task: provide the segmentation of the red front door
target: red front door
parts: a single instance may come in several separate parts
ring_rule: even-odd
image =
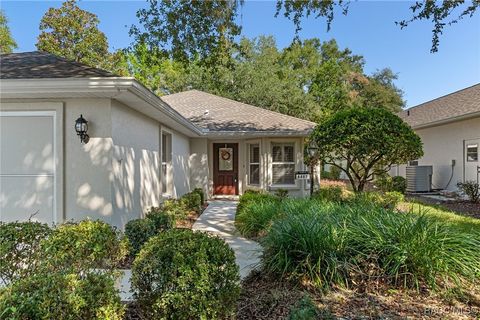
[[[214,186],[214,194],[219,195],[238,195],[238,144],[234,143],[214,143],[213,146],[214,170],[213,174]]]

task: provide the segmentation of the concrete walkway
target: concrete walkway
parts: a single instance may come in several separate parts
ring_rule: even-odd
[[[192,228],[194,230],[205,231],[217,235],[225,240],[228,245],[234,250],[237,264],[239,265],[241,279],[244,279],[254,268],[258,267],[260,263],[261,247],[257,242],[242,237],[236,229],[234,223],[237,205],[237,201],[212,201],[195,223]]]

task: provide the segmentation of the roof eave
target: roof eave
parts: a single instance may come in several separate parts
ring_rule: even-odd
[[[425,123],[417,125],[411,125],[412,130],[413,129],[423,129],[431,127],[447,124],[458,121],[472,119],[470,118],[480,117],[480,111],[476,112],[475,112],[462,115],[432,122]],[[407,119],[405,117],[403,120],[408,123]]]

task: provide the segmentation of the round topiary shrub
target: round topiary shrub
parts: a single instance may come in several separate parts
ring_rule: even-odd
[[[154,220],[148,219],[136,219],[128,222],[125,227],[125,235],[129,241],[130,249],[130,255],[134,256],[138,254],[144,244],[152,237],[157,234]]]
[[[156,231],[159,232],[167,230],[173,228],[175,225],[175,216],[172,215],[165,211],[163,208],[159,207],[151,207],[149,211],[147,212],[146,217],[147,219],[151,220],[154,226]]]
[[[87,272],[80,275],[73,270],[67,271],[61,272],[48,272],[35,274],[17,281],[8,287],[0,290],[0,319],[63,319],[67,320],[88,319],[105,319],[118,320],[123,319],[124,309],[117,291],[114,286],[115,278],[111,274]]]
[[[41,223],[28,221],[29,222],[22,222],[0,223],[0,277],[3,282],[7,284],[17,279],[25,277],[35,272],[39,260],[38,257],[39,249],[41,240],[45,239],[51,232],[50,226]]]
[[[215,319],[231,316],[235,311],[240,290],[239,283],[239,270],[235,262],[235,257],[233,252],[223,240],[207,234],[184,229],[172,229],[150,239],[144,246],[133,263],[131,284],[138,302],[147,318],[176,319]]]
[[[77,270],[88,270],[94,268],[98,268],[111,269],[116,267],[119,261],[123,259],[128,251],[127,246],[127,242],[120,239],[120,235],[115,228],[104,222],[100,221],[95,221],[85,220],[80,222],[64,224],[57,227],[48,238],[41,242],[41,246],[45,255],[44,259],[48,264],[51,269],[58,270],[68,268],[74,268]]]

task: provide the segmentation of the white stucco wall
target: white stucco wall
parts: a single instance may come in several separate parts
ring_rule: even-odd
[[[172,135],[172,164],[173,184],[172,197],[179,197],[186,193],[190,192],[190,170],[189,166],[190,148],[190,143],[189,138],[173,130],[169,129]]]
[[[199,187],[203,189],[205,194],[209,194],[209,170],[208,143],[208,138],[195,138],[190,140],[190,155],[189,159],[190,177],[190,185],[192,189]]]
[[[465,167],[464,150],[464,142],[467,140],[476,140],[480,139],[480,118],[472,119],[454,122],[438,126],[415,130],[422,140],[424,151],[424,156],[418,160],[419,165],[433,165],[433,174],[432,181],[434,188],[438,188],[442,189],[446,187],[449,190],[457,190],[456,184],[465,180],[477,180],[474,172]],[[405,176],[405,165],[402,165],[391,170],[391,174]],[[453,176],[450,183],[447,187],[447,184],[452,174],[452,159],[456,162],[454,167]],[[473,163],[468,163],[467,166],[471,165]]]
[[[158,206],[161,202],[160,165],[160,126],[158,122],[124,105],[117,101],[113,100],[111,117],[113,146],[112,172],[111,177],[112,183],[111,188],[114,214],[112,223],[122,227],[127,222],[132,219],[143,217],[145,212],[152,206]]]

